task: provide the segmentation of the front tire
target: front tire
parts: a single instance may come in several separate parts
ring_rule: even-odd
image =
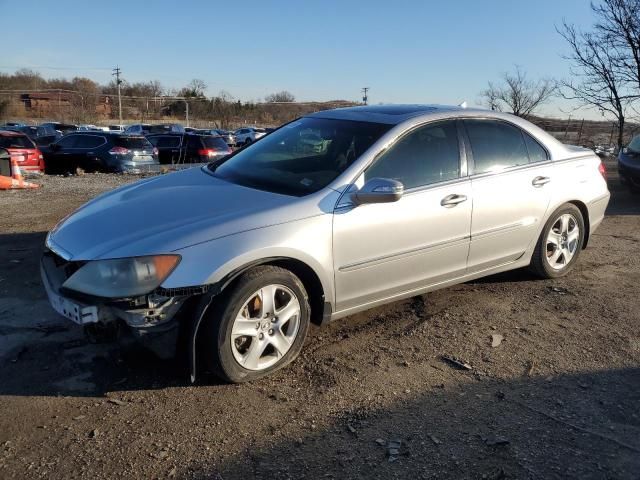
[[[574,204],[565,204],[555,211],[549,218],[542,231],[534,250],[529,268],[535,274],[542,278],[557,278],[562,277],[569,273],[575,265],[583,246],[586,231],[583,217],[581,212]]]
[[[292,362],[300,353],[309,326],[310,308],[306,291],[301,281],[290,271],[274,266],[259,266],[245,273],[221,295],[207,315],[202,341],[208,368],[218,377],[225,381],[236,383],[251,381],[266,376]]]

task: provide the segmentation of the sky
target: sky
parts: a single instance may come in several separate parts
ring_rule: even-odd
[[[362,87],[369,87],[369,103],[480,103],[480,91],[519,64],[532,80],[545,77],[567,78],[570,64],[562,57],[567,47],[554,28],[564,20],[587,29],[593,22],[588,0],[500,0],[414,1],[404,0],[240,1],[138,1],[110,0],[106,2],[68,1],[0,0],[4,47],[0,60],[0,71],[10,73],[20,68],[32,68],[46,77],[85,76],[106,84],[111,78],[111,69],[118,64],[128,82],[159,80],[165,87],[180,88],[194,78],[203,79],[211,96],[224,89],[237,99],[258,101],[270,93],[288,89],[299,101],[360,100]],[[570,112],[575,105],[556,99],[540,111],[548,116],[600,118],[600,114],[592,111]]]

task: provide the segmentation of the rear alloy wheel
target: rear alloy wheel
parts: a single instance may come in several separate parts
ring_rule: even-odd
[[[218,377],[234,383],[254,380],[285,366],[296,358],[302,347],[309,323],[310,310],[306,292],[300,280],[290,271],[274,266],[264,266],[255,268],[244,274],[216,302],[207,320],[204,336],[208,366]]]
[[[551,215],[541,234],[532,257],[530,267],[533,272],[544,278],[556,278],[566,275],[573,267],[583,246],[585,231],[584,221],[580,210],[574,205],[568,204],[563,206]]]

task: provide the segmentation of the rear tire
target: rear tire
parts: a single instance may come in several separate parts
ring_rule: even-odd
[[[542,278],[551,279],[565,276],[573,269],[582,249],[586,232],[582,212],[574,204],[565,204],[559,208],[550,216],[541,233],[534,250],[529,268],[533,273]]]
[[[252,142],[253,141],[249,138],[247,138],[244,143],[245,146],[247,146],[251,144]]]
[[[307,293],[301,281],[290,271],[274,266],[259,266],[243,274],[221,294],[207,314],[200,339],[206,364],[211,372],[224,381],[238,383],[256,380],[284,367],[293,361],[301,351],[309,325],[310,309]]]

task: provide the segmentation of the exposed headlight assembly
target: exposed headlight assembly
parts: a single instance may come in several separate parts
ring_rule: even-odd
[[[144,295],[154,290],[165,280],[178,264],[180,260],[180,255],[159,255],[151,256],[89,261],[64,282],[63,287],[71,290],[90,295],[107,298],[120,298]]]

